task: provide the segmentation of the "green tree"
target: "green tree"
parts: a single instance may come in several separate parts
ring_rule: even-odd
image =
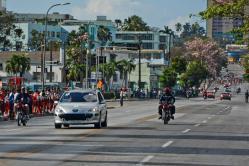
[[[7,60],[6,65],[6,71],[9,73],[15,74],[15,76],[18,72],[21,78],[22,77],[24,73],[30,70],[30,58],[28,57],[24,54],[14,54],[10,60]]]
[[[67,60],[66,68],[68,69],[68,73],[67,78],[68,78],[72,79],[76,81],[80,80],[82,84],[83,82],[83,78],[85,75],[84,68],[86,61],[87,46],[86,48],[87,39],[88,35],[87,34],[87,28],[84,26],[80,26],[77,32],[75,31],[73,31],[70,33],[69,34],[67,43],[68,45],[66,52]]]
[[[120,60],[122,61],[118,61],[117,64],[116,62],[117,68],[119,71],[121,75],[120,76],[122,80],[122,86],[121,84],[122,88],[125,82],[125,87],[127,87],[128,79],[128,74],[130,74],[135,68],[136,67],[132,60],[126,61],[128,60]]]
[[[124,20],[124,21],[121,28],[124,31],[149,31],[150,29],[151,28],[147,25],[148,24],[144,22],[141,17],[137,16],[138,15],[134,15],[132,16],[131,16]]]
[[[172,58],[171,65],[172,69],[174,69],[177,74],[180,74],[186,71],[187,63],[186,59],[185,58],[180,56],[175,56],[177,57]]]
[[[117,67],[115,62],[111,61],[111,62],[103,64],[100,65],[100,71],[101,71],[103,75],[105,80],[106,80],[107,84],[107,85],[108,91],[112,85],[111,84],[111,79],[115,73],[116,71],[116,69]]]
[[[99,41],[100,39],[101,43],[101,47],[102,46],[106,45],[107,42],[112,40],[111,32],[110,31],[107,27],[103,26],[99,26],[97,33],[97,37]]]
[[[185,88],[194,87],[199,87],[203,80],[205,80],[208,76],[209,74],[207,68],[199,61],[191,61],[187,66],[186,71],[180,75],[180,77],[179,81],[181,86]]]
[[[249,17],[248,12],[244,11],[248,9],[249,1],[247,0],[213,0],[213,5],[212,5],[206,9],[206,10],[199,13],[202,18],[204,19],[208,19],[216,17],[223,17],[235,19],[239,19],[243,20],[242,23],[242,25],[238,27],[235,27],[233,31],[231,32],[235,33],[240,36],[240,37],[236,36],[234,37],[238,40],[236,41],[240,43],[243,41],[248,41],[249,23]],[[243,38],[241,38],[241,34],[242,36],[243,34]]]
[[[177,78],[177,74],[173,68],[171,67],[166,68],[163,72],[164,73],[160,76],[159,80],[162,84],[164,87],[172,87],[176,84]]]
[[[178,33],[182,31],[182,24],[178,22],[178,23],[175,24],[176,33],[177,31]]]
[[[44,38],[44,34],[43,33],[39,33],[38,31],[33,29],[31,32],[31,36],[32,36],[29,42],[29,45],[32,49],[41,50],[42,47],[41,46]]]

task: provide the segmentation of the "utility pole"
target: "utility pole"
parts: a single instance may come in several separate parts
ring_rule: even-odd
[[[53,44],[51,40],[50,43],[50,82],[54,81],[53,80],[52,73],[52,60],[53,62],[52,54],[52,50]]]
[[[138,64],[139,65],[138,74],[138,87],[140,91],[141,87],[141,52],[142,42],[140,36],[138,38],[138,52],[139,50],[138,55],[139,60],[138,58],[139,61]]]

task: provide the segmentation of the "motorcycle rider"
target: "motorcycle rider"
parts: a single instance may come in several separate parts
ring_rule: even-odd
[[[25,90],[25,87],[22,87],[20,92],[20,90],[19,89],[15,95],[15,99],[14,97],[15,102],[15,106],[16,108],[16,104],[20,102],[22,102],[24,104],[25,108],[25,110],[23,110],[25,115],[27,115],[29,112],[29,105],[28,107],[29,103],[29,99],[30,100],[28,95]],[[15,110],[16,112],[16,109]]]
[[[175,109],[174,102],[175,104],[175,98],[172,94],[170,88],[166,87],[163,91],[163,93],[159,100],[159,105],[160,103],[158,111],[159,115],[159,119],[163,118],[162,117],[162,105],[160,105],[164,102],[162,101],[168,101],[173,100],[173,104],[170,105],[171,120],[172,119],[174,119]]]

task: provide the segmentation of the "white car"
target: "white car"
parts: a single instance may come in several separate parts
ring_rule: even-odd
[[[63,94],[58,102],[58,103],[55,109],[54,118],[54,124],[56,129],[63,127],[61,126],[68,127],[71,125],[94,124],[95,129],[96,128],[107,127],[107,108],[106,103],[103,96],[101,92],[97,90],[71,90],[73,91],[68,91]]]

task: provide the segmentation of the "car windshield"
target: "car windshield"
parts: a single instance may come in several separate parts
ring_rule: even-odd
[[[93,92],[68,92],[64,93],[60,100],[60,102],[64,103],[67,102],[97,102],[97,97],[95,93]]]

